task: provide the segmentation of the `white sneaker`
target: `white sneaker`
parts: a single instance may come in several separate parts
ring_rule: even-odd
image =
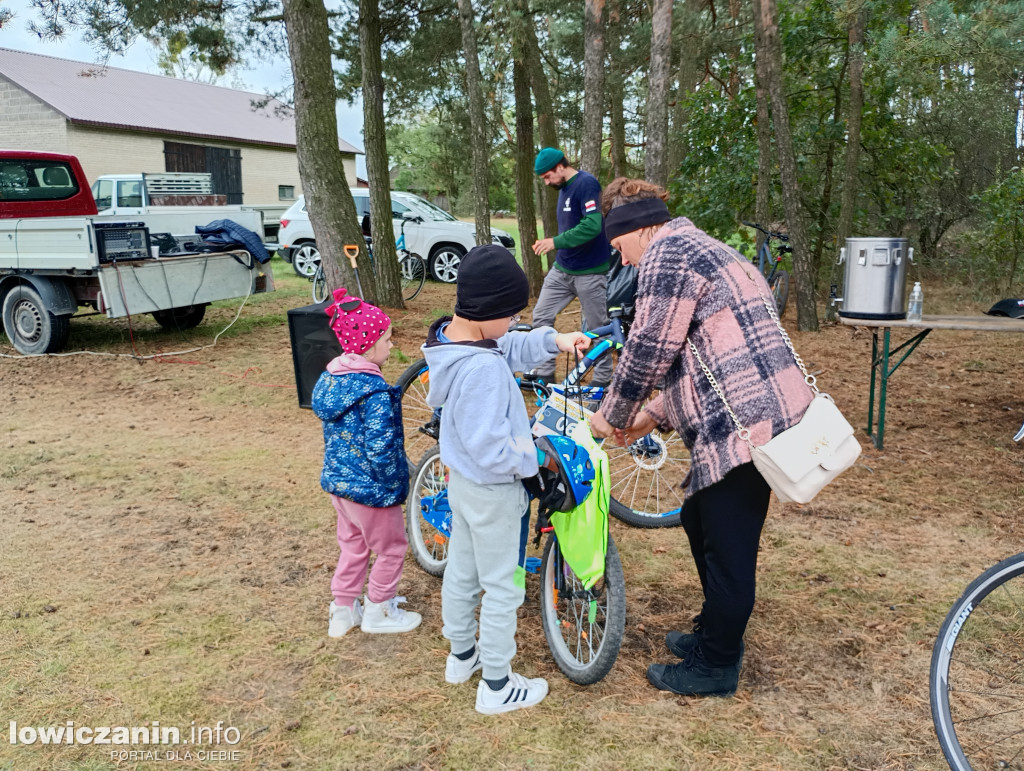
[[[445,679],[447,683],[456,684],[467,682],[475,672],[482,670],[482,663],[478,647],[474,647],[473,655],[465,660],[461,660],[451,653],[447,657],[445,673]]]
[[[512,672],[510,667],[509,679],[505,687],[498,691],[493,691],[482,678],[478,686],[476,704],[476,711],[485,714],[497,714],[534,706],[543,700],[548,692],[548,685],[545,679],[541,678],[528,679],[518,674]]]
[[[398,604],[406,602],[404,597],[394,597],[381,603],[373,603],[367,595],[361,623],[361,630],[366,633],[398,633],[411,631],[420,625],[422,618],[420,614],[398,608]]]
[[[332,600],[329,611],[329,625],[328,636],[334,638],[338,638],[343,636],[354,627],[358,626],[361,622],[363,614],[360,603],[358,599],[355,599],[352,606],[339,606]]]

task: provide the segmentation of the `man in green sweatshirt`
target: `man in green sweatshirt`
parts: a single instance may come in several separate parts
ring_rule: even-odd
[[[553,238],[541,238],[533,244],[534,254],[541,255],[556,250],[556,259],[545,279],[532,315],[533,326],[552,326],[557,315],[576,297],[580,300],[585,328],[592,329],[608,323],[607,306],[607,273],[610,267],[611,253],[610,246],[604,234],[600,203],[601,187],[594,175],[571,168],[561,150],[551,147],[540,150],[535,161],[535,173],[548,185],[559,189],[557,214],[559,234]],[[611,357],[603,357],[595,367],[591,385],[606,386],[611,382],[612,366]],[[535,370],[532,375],[547,382],[554,378],[554,364],[553,360],[549,366]]]

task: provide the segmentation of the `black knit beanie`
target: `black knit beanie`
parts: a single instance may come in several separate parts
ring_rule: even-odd
[[[529,300],[529,285],[526,275],[509,250],[496,244],[473,247],[463,258],[459,266],[457,280],[455,314],[468,320],[484,321],[513,316],[525,308]]]

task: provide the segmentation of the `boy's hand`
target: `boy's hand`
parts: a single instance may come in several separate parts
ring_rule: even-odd
[[[532,248],[535,254],[539,256],[555,250],[553,238],[546,238],[542,239],[538,239],[533,245]]]
[[[559,350],[563,352],[571,352],[575,351],[579,356],[591,346],[591,339],[582,332],[573,332],[571,333],[558,334],[556,337],[556,343]]]

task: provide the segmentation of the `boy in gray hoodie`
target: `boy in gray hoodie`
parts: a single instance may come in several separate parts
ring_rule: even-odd
[[[516,613],[524,598],[524,583],[516,580],[523,515],[528,514],[529,498],[521,480],[538,474],[538,452],[534,445],[524,399],[512,373],[541,365],[562,352],[587,349],[591,340],[581,333],[558,334],[551,326],[525,332],[508,332],[530,300],[527,278],[510,252],[501,246],[476,246],[462,260],[459,271],[454,316],[438,319],[431,327],[423,349],[430,373],[429,405],[441,409],[440,457],[450,470],[448,491],[452,512],[452,526],[442,590],[443,634],[452,644],[444,675],[448,683],[464,683],[482,667],[483,674],[477,690],[476,710],[488,715],[536,705],[546,696],[549,687],[543,678],[528,679],[510,669],[515,652]],[[475,611],[480,605],[479,644]]]

